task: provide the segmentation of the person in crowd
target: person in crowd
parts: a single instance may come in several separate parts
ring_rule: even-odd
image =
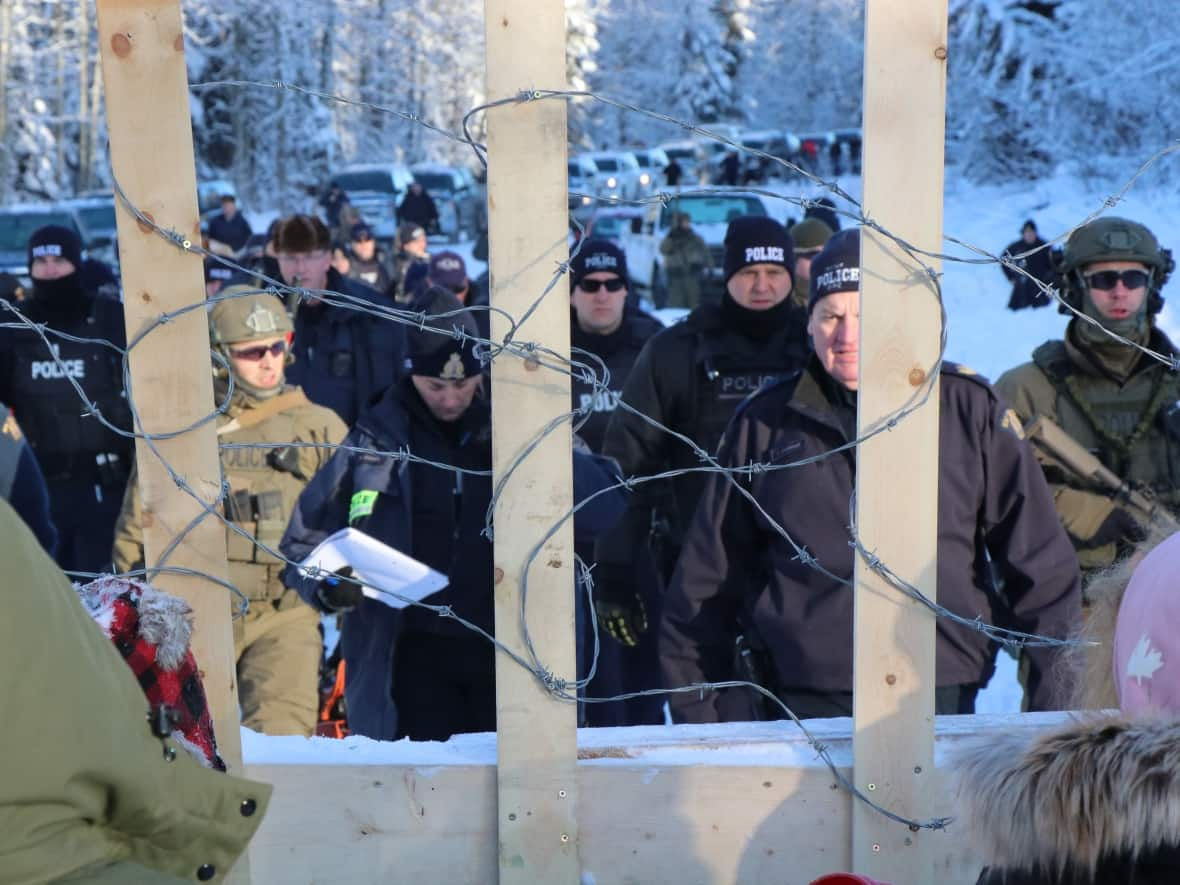
[[[394,257],[392,277],[392,291],[395,301],[402,305],[414,300],[414,289],[424,277],[425,266],[431,261],[425,227],[413,222],[400,225],[397,232],[397,251]]]
[[[397,219],[399,224],[412,223],[419,225],[428,232],[436,233],[439,229],[439,215],[437,207],[433,199],[419,182],[411,183],[405,196],[397,208]]]
[[[728,150],[719,164],[719,179],[718,183],[723,186],[736,186],[739,182],[739,177],[741,166],[741,159],[739,153],[735,150]]]
[[[11,592],[6,594],[5,617],[0,620],[0,692],[36,725],[35,740],[13,728],[0,744],[9,763],[0,782],[0,848],[6,880],[16,882],[102,883],[109,885],[180,885],[187,882],[222,882],[266,814],[271,788],[206,768],[168,738],[155,737],[146,696],[128,664],[87,613],[71,585],[9,505],[0,502],[0,550]]]
[[[795,318],[792,327],[798,336],[792,345],[803,353],[810,349],[810,339],[808,331],[808,308],[810,293],[810,272],[811,262],[833,235],[833,230],[819,218],[806,217],[788,229],[795,248],[794,281],[790,299]]]
[[[1163,302],[1161,291],[1175,266],[1170,253],[1144,225],[1126,219],[1104,216],[1077,229],[1067,240],[1058,270],[1060,279],[1057,287],[1066,303],[1080,314],[1069,321],[1063,339],[1046,341],[1033,352],[1032,360],[1003,374],[996,386],[1024,422],[1039,417],[1050,420],[1133,489],[1146,492],[1156,504],[1175,514],[1180,501],[1180,383],[1170,364],[1178,350],[1155,323]],[[1146,528],[1121,499],[1121,490],[1097,487],[1090,476],[1078,476],[1037,448],[1059,516],[1076,548],[1083,571],[1087,575],[1110,565],[1141,538]],[[1164,363],[1145,352],[1144,348],[1164,357]]]
[[[657,306],[694,309],[700,305],[703,276],[712,268],[712,256],[704,240],[693,230],[691,215],[681,212],[676,214],[675,224],[660,244],[660,251],[664,258],[667,281],[667,295],[666,304]]]
[[[291,321],[278,297],[243,286],[226,288],[209,313],[212,345],[230,367],[216,366],[215,393],[219,403],[231,398],[219,422],[222,471],[229,488],[225,500],[229,580],[250,605],[234,638],[243,725],[266,734],[312,735],[318,712],[318,674],[322,649],[317,613],[279,580],[283,562],[275,554],[299,495],[347,434],[343,423],[332,410],[311,403],[300,389],[285,384],[285,369],[290,357]],[[120,572],[144,568],[142,505],[133,473],[116,532],[113,561]]]
[[[58,544],[58,533],[52,519],[48,489],[40,467],[18,423],[7,407],[0,403],[0,416],[4,417],[0,429],[0,496],[9,503],[34,534],[48,555],[55,556]]]
[[[109,572],[113,530],[133,457],[131,414],[124,389],[121,348],[126,346],[123,306],[117,301],[97,296],[85,289],[78,274],[82,245],[73,229],[50,225],[33,232],[28,245],[28,258],[33,285],[30,299],[20,305],[28,322],[45,325],[44,332],[26,324],[0,330],[0,400],[8,404],[33,450],[48,486],[52,520],[59,534],[57,561],[64,570],[85,573]]]
[[[714,452],[728,421],[739,403],[766,383],[796,371],[809,354],[793,349],[789,295],[792,285],[793,247],[785,228],[770,218],[750,216],[733,219],[726,233],[724,272],[726,291],[719,304],[699,306],[685,320],[655,334],[644,347],[624,383],[620,399],[631,409],[616,408],[606,429],[602,453],[616,460],[626,477],[642,477],[675,470],[692,471],[702,463],[699,454],[667,431],[685,436],[705,452]],[[623,520],[597,544],[594,576],[601,624],[617,642],[630,647],[646,647],[654,657],[654,638],[648,627],[659,620],[663,589],[672,573],[687,528],[705,483],[701,472],[687,472],[672,479],[645,482],[633,488]],[[653,689],[659,678],[654,671],[634,677]]]
[[[815,218],[823,222],[834,232],[839,231],[841,226],[835,203],[828,197],[821,197],[808,203],[804,211],[804,218]]]
[[[574,361],[589,367],[597,383],[575,371],[571,380],[572,409],[579,414],[576,431],[592,451],[601,452],[607,424],[618,403],[621,390],[646,341],[664,327],[655,318],[627,305],[627,267],[625,253],[609,240],[591,238],[583,241],[570,263],[571,311],[571,343]],[[656,675],[656,662],[651,642],[636,650],[610,640],[601,642],[597,673],[585,692],[592,697],[608,697],[651,686],[627,680],[634,674]],[[588,725],[624,725],[636,721],[655,721],[662,706],[661,698],[645,698],[618,702],[586,705],[585,716]],[[579,640],[584,648],[593,644],[588,611],[579,595]],[[576,551],[586,563],[594,562],[593,546]]]
[[[397,380],[404,352],[404,326],[372,312],[392,309],[394,304],[372,288],[344,277],[331,267],[330,236],[325,224],[314,216],[296,215],[283,219],[275,233],[278,269],[284,283],[304,290],[294,307],[293,364],[288,368],[287,379],[300,388],[312,402],[331,408],[351,427],[368,401]]]
[[[667,186],[672,187],[678,187],[683,177],[683,169],[675,158],[670,158],[668,163],[663,170]]]
[[[362,282],[389,297],[392,278],[389,262],[385,252],[378,245],[371,228],[363,223],[354,226],[350,234],[350,242],[346,252],[347,268],[343,273],[349,278]]]
[[[856,450],[844,447],[856,439],[859,351],[859,229],[836,233],[812,263],[809,329],[815,352],[801,372],[752,396],[734,417],[717,458],[722,467],[733,469],[753,464],[793,465],[788,469],[710,475],[666,599],[660,633],[660,654],[666,685],[679,686],[735,679],[735,638],[754,636],[765,657],[759,668],[768,686],[800,719],[852,715],[853,538],[848,527],[848,509],[855,485]],[[1002,610],[1006,626],[1059,639],[1072,636],[1080,622],[1080,579],[1071,544],[1053,514],[1052,496],[1011,412],[987,382],[970,371],[943,361],[939,382],[938,603],[964,618],[990,620]],[[975,696],[994,671],[995,643],[973,628],[942,619],[937,624],[935,709],[939,713],[973,713]],[[694,723],[747,718],[756,711],[740,709],[751,696],[705,691],[671,696],[673,718]],[[1054,709],[1064,669],[1058,647],[1028,649],[1030,709]],[[1002,596],[994,589],[987,567],[989,558],[1003,578]],[[815,561],[797,554],[805,548]]]
[[[229,285],[235,274],[234,269],[224,265],[213,258],[206,258],[204,262],[204,273],[206,298],[213,298],[220,292],[223,287]]]
[[[430,605],[450,605],[457,615],[493,633],[492,547],[482,533],[491,497],[491,449],[490,405],[482,393],[481,368],[470,341],[437,332],[458,326],[474,336],[475,325],[452,294],[437,288],[427,293],[428,328],[410,330],[407,376],[387,390],[352,429],[344,445],[302,494],[280,547],[285,557],[299,563],[323,538],[349,525],[407,554],[449,577],[449,587],[424,599]],[[419,606],[400,612],[362,596],[355,582],[311,579],[289,565],[282,579],[320,612],[345,612],[340,647],[345,665],[348,720],[351,732],[379,739],[443,740],[455,733],[495,730],[494,646],[453,619]],[[407,448],[418,458],[459,469],[442,471],[422,462],[373,457],[364,450],[391,452]]]
[[[244,247],[253,233],[250,224],[238,210],[236,198],[233,194],[224,194],[221,199],[221,212],[210,219],[208,226],[209,250],[219,254],[235,255]]]
[[[349,203],[349,197],[336,181],[329,183],[328,189],[320,199],[319,204],[324,211],[326,224],[331,230],[339,227],[342,208]]]
[[[1086,709],[1119,709],[1119,714],[1097,713],[1032,736],[1002,735],[964,751],[954,762],[960,810],[990,864],[980,876],[979,885],[1099,885],[1113,882],[1158,885],[1175,882],[1180,874],[1180,830],[1175,826],[1173,812],[1180,809],[1180,728],[1176,718],[1180,711],[1180,600],[1175,591],[1175,577],[1180,566],[1180,533],[1163,538],[1154,536],[1097,580],[1106,585],[1093,604],[1084,635],[1097,642],[1085,652],[1103,663],[1085,674],[1096,681],[1084,689],[1091,702],[1082,702]],[[1095,614],[1103,615],[1097,631]]]
[[[1044,240],[1040,238],[1035,222],[1030,219],[1026,221],[1022,227],[1020,239],[1007,245],[1002,257],[1036,279],[1032,281],[1012,267],[1001,265],[1002,271],[1013,287],[1007,306],[1011,310],[1047,306],[1052,299],[1035,283],[1049,284],[1053,277],[1053,257]]]
[[[444,251],[432,255],[424,268],[413,268],[406,281],[407,291],[415,298],[435,286],[452,292],[464,307],[473,308],[471,315],[475,322],[480,338],[487,340],[490,335],[490,314],[487,308],[490,301],[490,294],[480,283],[469,278],[465,261],[457,252]]]

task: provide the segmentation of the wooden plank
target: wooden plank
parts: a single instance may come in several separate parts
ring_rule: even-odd
[[[98,0],[97,6],[113,173],[131,202],[163,228],[186,234],[194,242],[200,242],[194,160],[179,0]],[[185,428],[213,411],[213,395],[206,311],[198,308],[159,326],[130,352],[132,393],[146,433],[167,432]],[[202,261],[198,255],[184,252],[141,223],[119,202],[117,218],[128,340],[156,323],[158,316],[204,300]],[[203,578],[163,574],[153,580],[158,587],[187,598],[195,612],[193,650],[202,668],[220,750],[231,770],[241,765],[235,662],[228,590]],[[143,503],[146,563],[156,564],[161,553],[204,509],[179,488],[141,439],[137,443],[137,466]],[[208,504],[218,499],[221,467],[213,422],[173,439],[155,442],[163,457]],[[219,521],[209,516],[185,536],[166,563],[226,579],[225,530]]]
[[[647,885],[805,883],[826,873],[850,868],[853,803],[791,725],[765,723],[752,736],[748,725],[685,726],[583,731],[577,769],[579,838],[583,881],[604,885],[639,882]],[[394,762],[363,765],[333,763],[372,755],[370,747],[313,747],[338,751],[323,764],[277,764],[249,758],[246,775],[276,785],[270,810],[252,844],[251,863],[258,881],[368,885],[373,882],[491,882],[498,872],[495,749],[490,743],[483,755],[464,752],[454,763],[439,760],[438,752],[454,752],[454,740],[445,748],[424,746],[418,763],[404,745],[387,747]],[[985,717],[943,717],[938,724],[938,759],[947,757],[964,742],[986,740],[988,736],[1038,730],[1067,720],[1066,713]],[[974,885],[984,861],[975,835],[953,826],[947,831],[925,835],[939,885]],[[847,777],[851,770],[853,738],[849,719],[807,723]],[[938,815],[955,814],[946,771],[939,767],[928,772],[933,807]],[[906,885],[915,879],[908,876],[884,880]]]
[[[941,245],[947,24],[947,0],[904,3],[869,0],[866,10],[864,97],[864,213],[888,231],[920,248],[938,251]],[[863,793],[890,810],[913,820],[933,818],[932,795],[935,634],[933,616],[889,586],[858,558],[855,575],[855,783]],[[856,522],[862,544],[902,578],[933,599],[936,589],[938,403],[937,386],[925,404],[892,430],[863,444],[858,455]],[[922,387],[938,356],[940,317],[934,287],[919,276],[920,267],[886,237],[865,230],[862,239],[859,434],[908,402]],[[913,832],[858,802],[853,811],[853,856],[855,871],[886,881],[933,885],[935,844],[946,836],[928,831]]]
[[[553,699],[533,675],[503,654],[497,656],[498,751],[498,869],[501,883],[573,883],[578,881],[575,764],[576,707]],[[487,114],[489,246],[493,307],[520,319],[551,282],[560,263],[567,260],[566,107],[559,99],[493,108]],[[546,438],[508,482],[495,509],[496,633],[505,645],[527,658],[520,623],[520,593],[526,558],[545,533],[571,508],[571,432],[567,423]],[[563,89],[565,84],[565,29],[563,5],[541,0],[486,0],[487,94],[490,102],[516,95],[526,88]],[[569,377],[504,354],[492,365],[494,470],[497,482],[550,421],[570,410]],[[547,543],[528,571],[528,628],[541,663],[551,672],[572,682],[575,675],[572,523],[568,521]],[[562,279],[515,337],[561,354],[569,354],[569,304]],[[510,329],[504,316],[491,315],[492,338],[501,341]]]

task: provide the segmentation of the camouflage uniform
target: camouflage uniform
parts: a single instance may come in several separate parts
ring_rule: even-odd
[[[1050,419],[1128,484],[1152,494],[1173,512],[1180,508],[1180,382],[1169,366],[1111,338],[1076,316],[1068,325],[1064,339],[1045,342],[1033,352],[1033,360],[1009,371],[995,384],[1024,422],[1039,415]],[[1159,292],[1172,268],[1171,256],[1144,226],[1117,218],[1103,218],[1079,229],[1071,236],[1059,265],[1057,285],[1068,303],[1121,336],[1172,359],[1177,355],[1176,347],[1154,325],[1154,315],[1163,304]],[[1118,521],[1120,507],[1113,494],[1049,464],[1043,464],[1059,515],[1076,548],[1084,571],[1111,565],[1132,540],[1110,530],[1116,524],[1128,525],[1129,517]],[[1138,261],[1152,273],[1142,308],[1136,315],[1118,322],[1097,314],[1081,272],[1089,265],[1105,261]]]
[[[226,517],[249,538],[227,527],[228,572],[230,581],[250,601],[249,612],[235,623],[235,647],[243,725],[268,734],[312,734],[318,708],[318,673],[322,650],[317,613],[279,581],[284,561],[266,550],[276,550],[300,493],[334,450],[293,444],[337,445],[345,436],[346,426],[332,410],[310,403],[297,388],[283,387],[277,396],[261,398],[239,385],[218,427],[223,475],[229,487],[225,507]],[[238,344],[267,337],[244,325],[252,319],[259,328],[258,311],[273,312],[274,324],[260,326],[276,334],[290,331],[290,321],[278,300],[268,295],[251,295],[217,303],[211,317],[216,345]],[[133,472],[116,531],[114,562],[120,572],[143,566],[142,507]],[[259,443],[281,444],[273,447],[231,447]],[[219,378],[219,403],[224,397],[226,382]]]

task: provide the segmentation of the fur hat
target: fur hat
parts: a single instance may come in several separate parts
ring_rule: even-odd
[[[835,233],[816,257],[812,260],[808,306],[809,314],[820,299],[837,292],[859,290],[860,245],[860,229],[851,228]]]
[[[218,754],[211,717],[198,668],[189,646],[192,629],[191,609],[186,601],[156,590],[149,585],[117,577],[106,577],[75,588],[87,611],[116,647],[136,676],[152,712],[163,708],[171,720],[171,738],[205,766],[224,771],[226,766]]]
[[[794,270],[793,241],[783,225],[769,217],[761,216],[740,216],[730,221],[725,238],[724,277],[726,283],[742,268],[755,264],[774,264],[783,266],[793,278]]]

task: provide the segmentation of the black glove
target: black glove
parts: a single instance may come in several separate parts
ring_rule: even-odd
[[[1108,544],[1121,542],[1135,544],[1145,540],[1147,535],[1145,531],[1128,511],[1122,508],[1115,508],[1105,519],[1088,543],[1090,547],[1100,547]]]
[[[316,596],[322,608],[326,611],[332,613],[348,612],[355,608],[360,602],[363,597],[361,586],[355,582],[341,579],[352,577],[353,571],[350,566],[344,566],[320,582],[316,589]]]
[[[635,648],[639,643],[640,639],[648,630],[646,608],[641,598],[636,593],[628,602],[622,603],[600,600],[595,602],[596,611],[599,624],[620,644],[629,648]]]

